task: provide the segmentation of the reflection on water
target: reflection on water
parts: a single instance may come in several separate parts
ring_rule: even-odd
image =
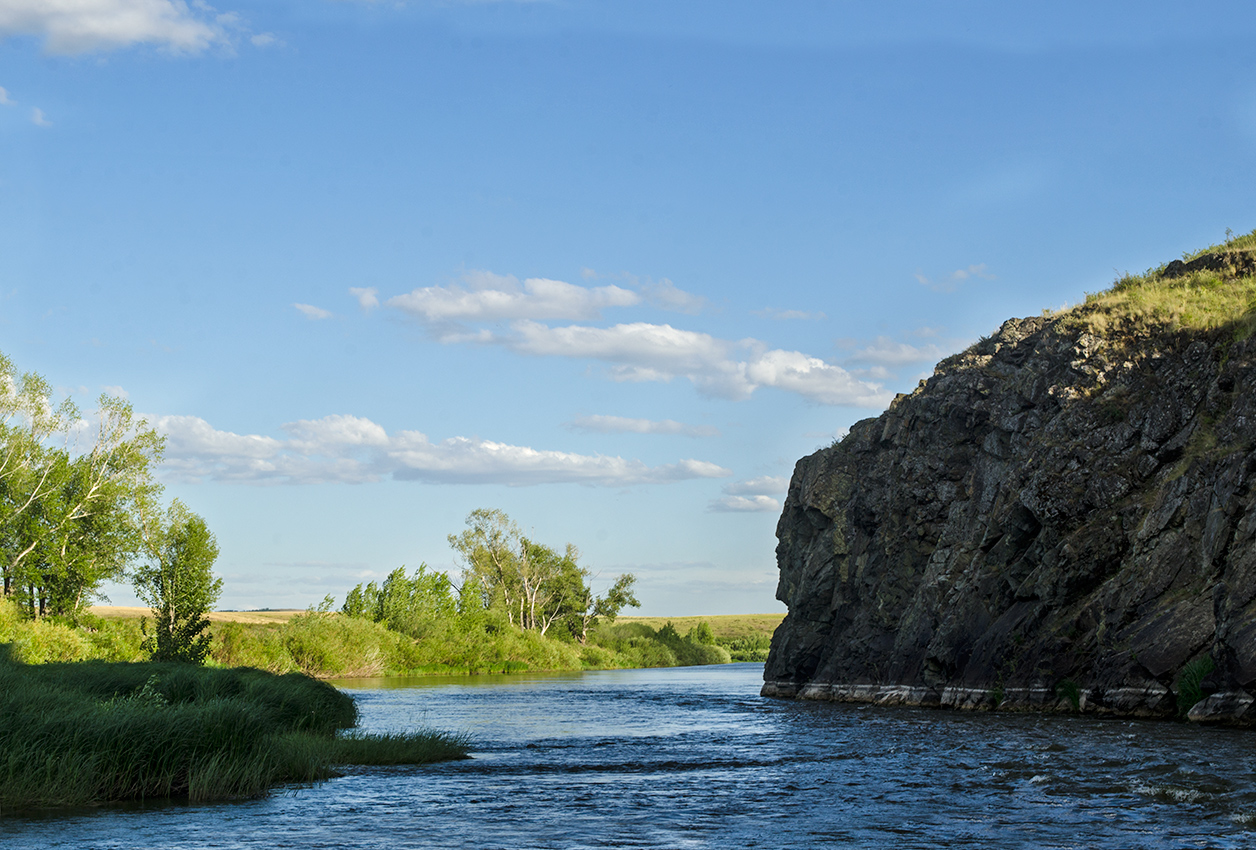
[[[426,767],[352,769],[328,782],[240,803],[131,805],[43,817],[0,819],[0,846],[8,848],[331,848],[837,847],[1232,848],[1256,846],[1256,781],[1250,756],[1255,733],[1150,722],[968,713],[779,701],[760,698],[761,665],[741,664],[716,667],[565,674],[342,681],[359,702],[364,729],[381,732],[427,725],[470,732],[476,743],[472,760]]]

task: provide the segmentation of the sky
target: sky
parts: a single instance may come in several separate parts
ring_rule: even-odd
[[[794,465],[929,376],[933,365],[1009,319],[1076,302],[1115,280],[1256,227],[1256,8],[1249,3],[790,2],[611,0],[508,2],[301,0],[0,0],[0,350],[89,411],[101,392],[124,396],[168,438],[160,481],[208,522],[220,544],[221,608],[304,608],[403,566],[461,572],[447,541],[474,508],[502,508],[533,540],[577,546],[596,591],[633,572],[643,615],[670,616],[784,611],[776,599],[775,528]],[[125,583],[106,587],[113,604],[135,604]]]

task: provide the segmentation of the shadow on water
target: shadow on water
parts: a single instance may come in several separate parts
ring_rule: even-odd
[[[1164,723],[1069,717],[958,712],[769,700],[758,696],[762,665],[743,664],[704,668],[347,681],[338,683],[358,699],[365,728],[375,732],[426,725],[472,733],[475,741],[472,760],[420,767],[348,768],[336,779],[255,800],[224,805],[148,804],[0,819],[0,844],[6,848],[97,847],[583,848],[588,847],[963,847],[1232,848],[1256,846],[1256,778],[1251,769],[1252,733]]]

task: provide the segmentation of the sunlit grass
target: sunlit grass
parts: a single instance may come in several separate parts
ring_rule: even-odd
[[[414,764],[463,757],[469,744],[465,736],[423,730],[397,735],[338,734],[354,725],[357,717],[354,700],[328,684],[297,673],[280,676],[249,669],[217,670],[177,664],[126,664],[95,662],[28,666],[5,659],[0,670],[0,809],[89,804],[121,800],[172,797],[205,800],[258,796],[279,783],[312,781],[327,778],[338,764]]]
[[[1232,329],[1234,339],[1244,339],[1256,329],[1256,277],[1250,273],[1256,253],[1256,230],[1186,256],[1185,260],[1195,260],[1208,254],[1226,258],[1222,268],[1193,270],[1185,273],[1170,273],[1169,266],[1159,266],[1140,275],[1125,273],[1108,290],[1088,294],[1082,304],[1049,315],[1059,318],[1066,326],[1080,326],[1095,332],[1120,331],[1135,332],[1155,326],[1199,330]]]

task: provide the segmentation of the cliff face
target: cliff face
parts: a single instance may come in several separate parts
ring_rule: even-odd
[[[1235,326],[1193,332],[1168,323],[1114,322],[1102,328],[1066,315],[1007,321],[994,336],[939,364],[932,377],[877,418],[859,422],[841,443],[798,461],[778,527],[779,597],[790,611],[774,637],[765,672],[764,695],[964,707],[1034,708],[1171,716],[1195,703],[1193,718],[1256,722],[1256,611],[1256,338],[1236,340]]]

